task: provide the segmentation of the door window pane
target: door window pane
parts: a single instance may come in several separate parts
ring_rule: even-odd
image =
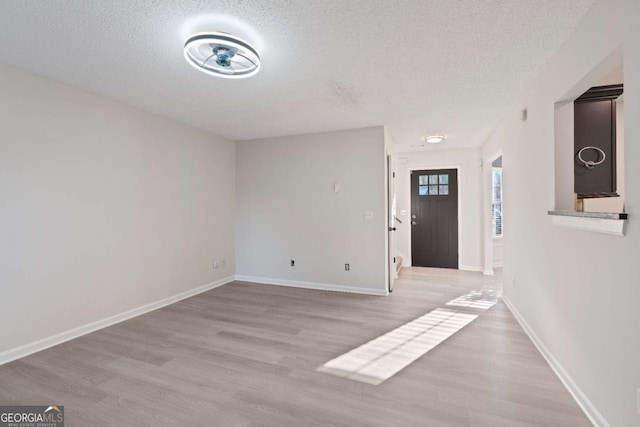
[[[420,197],[421,196],[449,195],[449,174],[432,174],[428,175],[420,175],[418,180],[419,188],[418,188]]]

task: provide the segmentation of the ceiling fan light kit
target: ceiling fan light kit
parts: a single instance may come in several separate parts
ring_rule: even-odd
[[[203,33],[194,35],[187,40],[184,47],[184,55],[187,62],[197,69],[208,74],[224,78],[246,78],[254,75],[259,71],[261,62],[257,50],[244,40],[226,33],[215,32],[213,33]]]

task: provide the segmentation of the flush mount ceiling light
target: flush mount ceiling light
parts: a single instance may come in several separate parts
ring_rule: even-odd
[[[223,78],[244,78],[256,74],[260,68],[260,58],[258,52],[248,43],[234,36],[224,33],[204,33],[194,35],[186,41],[184,48],[184,56],[189,63],[200,71]]]
[[[442,142],[445,138],[445,136],[443,135],[429,135],[424,138],[424,141],[428,143],[434,144]]]

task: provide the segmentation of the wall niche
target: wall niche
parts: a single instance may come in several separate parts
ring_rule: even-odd
[[[577,201],[577,210],[583,210],[585,199],[620,197],[617,191],[616,157],[617,149],[617,99],[623,94],[623,83],[593,87],[574,100],[574,191]]]
[[[578,82],[554,105],[555,171],[555,211],[570,211],[581,210],[585,212],[624,213],[624,97],[623,93],[624,73],[622,47],[611,54]]]

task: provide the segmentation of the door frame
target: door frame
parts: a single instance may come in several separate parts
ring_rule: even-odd
[[[494,258],[493,249],[492,220],[492,196],[493,192],[492,175],[492,163],[500,157],[503,157],[503,164],[504,160],[502,149],[499,149],[483,159],[482,184],[482,189],[483,199],[482,197],[483,239],[484,254],[483,257],[483,275],[494,276],[494,271],[493,262]]]
[[[461,165],[430,165],[418,166],[413,165],[408,168],[409,180],[408,178],[409,198],[410,201],[409,205],[411,208],[411,172],[419,170],[431,170],[452,169],[456,169],[457,179],[458,201],[457,211],[458,209],[458,218],[457,222],[458,226],[458,270],[465,270],[465,266],[460,264],[460,255],[462,239],[462,229],[463,217],[461,213],[463,205],[463,201],[461,188],[462,178],[461,180],[462,173],[462,169]],[[407,256],[409,265],[413,265],[412,258],[412,227],[410,221],[408,225],[409,233],[408,240],[409,250]]]
[[[387,268],[388,272],[387,276],[387,291],[392,292],[394,287],[394,283],[397,276],[397,269],[395,264],[396,250],[396,239],[395,235],[396,231],[395,210],[396,197],[395,157],[393,154],[387,153],[387,213],[386,211],[387,219]],[[394,230],[390,231],[392,227]]]

